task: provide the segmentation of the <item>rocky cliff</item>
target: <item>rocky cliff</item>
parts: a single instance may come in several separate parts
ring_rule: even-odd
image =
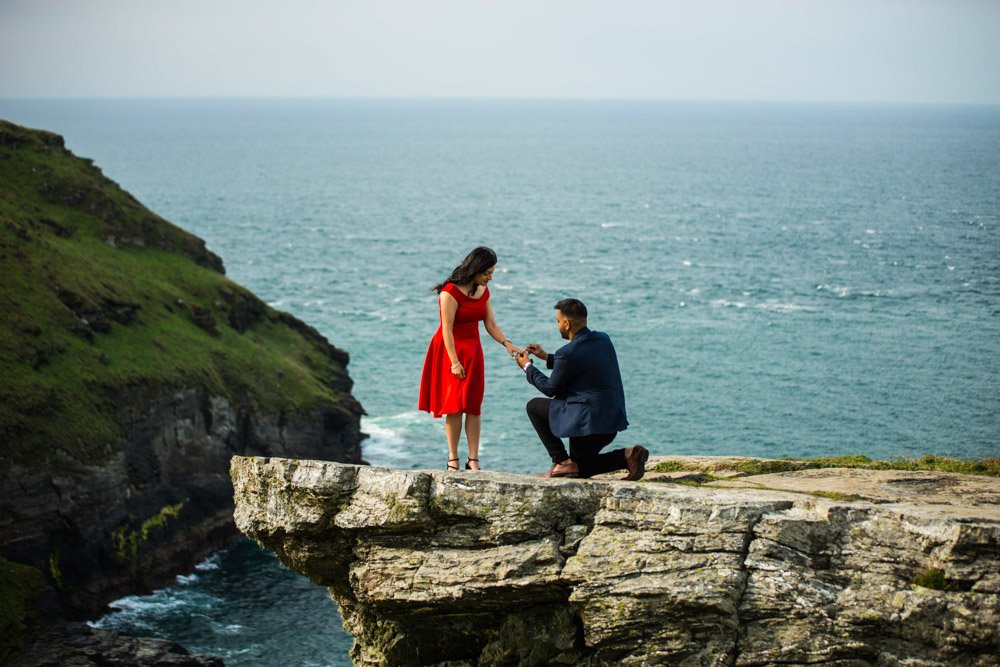
[[[228,459],[235,454],[274,455],[360,462],[360,404],[352,397],[347,355],[306,324],[272,308],[224,275],[222,261],[197,237],[158,217],[103,174],[92,162],[72,155],[58,135],[0,122],[0,376],[0,559],[36,568],[54,595],[41,617],[89,618],[113,598],[159,586],[236,537]],[[26,631],[28,610],[0,604],[0,660],[13,632]]]
[[[649,476],[639,484],[608,480],[550,480],[506,474],[404,471],[262,457],[240,457],[232,465],[238,527],[316,583],[328,587],[356,641],[351,657],[360,665],[482,664],[699,665],[1000,665],[1000,479],[946,473],[851,470],[804,470],[729,480],[717,470],[708,484],[685,486],[692,472]]]

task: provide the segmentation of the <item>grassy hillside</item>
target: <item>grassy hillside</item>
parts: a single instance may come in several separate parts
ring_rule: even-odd
[[[222,263],[198,238],[161,219],[106,177],[89,161],[75,157],[63,147],[62,137],[0,121],[0,379],[0,460],[37,466],[58,449],[79,460],[98,463],[113,455],[121,433],[116,415],[123,406],[137,405],[169,388],[204,385],[213,393],[270,414],[344,400],[338,389],[349,389],[345,354],[329,345],[317,332],[289,315],[274,310],[223,275]]]

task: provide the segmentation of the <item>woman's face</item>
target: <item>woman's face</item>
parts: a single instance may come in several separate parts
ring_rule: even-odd
[[[494,266],[487,269],[486,271],[476,274],[474,278],[474,282],[476,285],[483,286],[487,285],[492,279],[495,267]]]

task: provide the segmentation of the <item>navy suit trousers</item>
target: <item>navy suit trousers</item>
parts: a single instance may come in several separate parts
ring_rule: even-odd
[[[570,450],[568,455],[562,440],[552,433],[549,423],[549,407],[551,399],[538,397],[530,400],[526,407],[529,418],[549,454],[553,464],[560,463],[568,458],[577,463],[581,477],[587,478],[599,474],[627,468],[624,449],[617,449],[603,454],[599,451],[615,439],[618,433],[588,435],[569,438]]]

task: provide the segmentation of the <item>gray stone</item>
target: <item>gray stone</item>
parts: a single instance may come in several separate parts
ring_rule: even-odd
[[[221,658],[191,653],[179,644],[161,639],[125,636],[113,632],[92,629],[82,624],[67,624],[48,628],[47,633],[25,651],[11,658],[9,664],[21,667],[225,667]]]
[[[1000,507],[980,501],[1000,489],[1000,479],[978,478],[969,483],[985,491],[964,515],[962,502],[922,506],[908,498],[847,499],[806,494],[800,480],[795,491],[595,480],[542,479],[508,474],[398,471],[302,460],[239,456],[232,461],[237,527],[330,592],[356,642],[351,655],[357,665],[481,664],[692,665],[1000,665]],[[845,487],[884,486],[879,477],[850,472]],[[923,474],[894,472],[895,479],[922,479]],[[945,582],[941,591],[916,583]]]

